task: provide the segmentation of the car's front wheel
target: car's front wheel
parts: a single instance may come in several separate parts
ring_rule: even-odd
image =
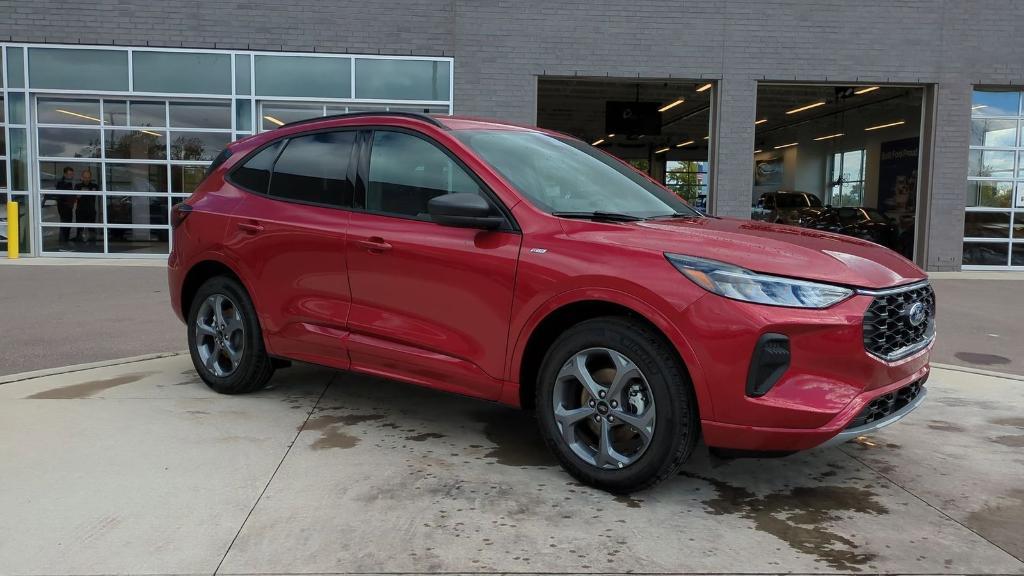
[[[224,394],[240,394],[262,389],[273,374],[274,365],[265,348],[257,316],[251,300],[244,287],[235,279],[223,276],[208,279],[199,289],[193,299],[188,318],[188,342],[190,354],[197,372],[201,378],[211,389]]]
[[[644,323],[629,318],[607,317],[585,321],[567,330],[551,346],[542,364],[537,385],[537,414],[542,434],[549,446],[569,473],[584,483],[616,493],[627,493],[651,486],[670,476],[689,456],[697,440],[699,423],[692,386],[674,350],[660,335]]]

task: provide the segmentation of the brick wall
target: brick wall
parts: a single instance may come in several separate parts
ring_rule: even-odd
[[[969,127],[969,99],[972,84],[1024,84],[1024,2],[1011,0],[753,0],[658,1],[425,0],[353,1],[288,0],[217,3],[190,1],[155,3],[136,0],[22,1],[0,0],[0,40],[100,44],[455,56],[455,111],[533,123],[536,116],[536,79],[539,74],[722,79],[717,143],[717,197],[713,203],[719,215],[748,215],[757,80],[937,84],[935,141],[929,210],[928,268],[949,269],[959,267]]]

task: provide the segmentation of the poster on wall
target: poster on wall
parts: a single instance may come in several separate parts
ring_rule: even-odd
[[[777,188],[782,186],[784,165],[783,157],[758,160],[755,161],[754,185],[757,187],[772,187]]]
[[[914,216],[916,207],[918,156],[919,152],[919,138],[914,137],[895,141],[883,142],[880,147],[880,155],[878,185],[878,210],[886,215],[896,219]]]

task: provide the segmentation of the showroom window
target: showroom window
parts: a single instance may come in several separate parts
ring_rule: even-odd
[[[23,255],[166,255],[171,248],[170,207],[188,197],[200,182],[212,160],[230,141],[298,120],[354,111],[387,110],[451,114],[453,58],[439,57],[321,54],[73,45],[0,43],[0,110],[0,201],[6,203],[8,192],[21,203],[23,218],[21,241]],[[321,193],[333,193],[347,185],[324,175]]]
[[[863,195],[865,180],[865,167],[866,151],[862,149],[833,154],[830,163],[829,189],[827,203],[839,207],[858,207],[863,205]]]
[[[979,88],[974,90],[971,109],[970,149],[968,159],[968,178],[965,202],[963,261],[964,267],[1024,267],[1024,150],[1022,94],[1018,89]]]
[[[211,160],[232,140],[230,102],[141,99],[109,99],[38,97],[35,102],[37,143],[36,181],[40,191],[41,249],[42,253],[102,253],[165,254],[169,248],[169,207],[187,197],[198,184]]]
[[[697,205],[706,201],[708,190],[708,173],[709,163],[704,161],[678,161],[670,160],[666,162],[665,185],[674,191],[682,198],[692,205]]]

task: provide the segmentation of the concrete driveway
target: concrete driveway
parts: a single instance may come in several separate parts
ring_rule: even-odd
[[[937,369],[925,404],[906,420],[856,444],[773,460],[716,461],[702,449],[680,475],[653,490],[618,498],[574,483],[545,452],[529,415],[489,404],[395,383],[305,366],[279,372],[268,390],[242,397],[217,396],[198,381],[187,356],[173,356],[34,378],[7,377],[0,386],[0,572],[7,574],[124,574],[579,573],[831,573],[876,572],[924,574],[1024,573],[1024,418],[1024,381]]]

